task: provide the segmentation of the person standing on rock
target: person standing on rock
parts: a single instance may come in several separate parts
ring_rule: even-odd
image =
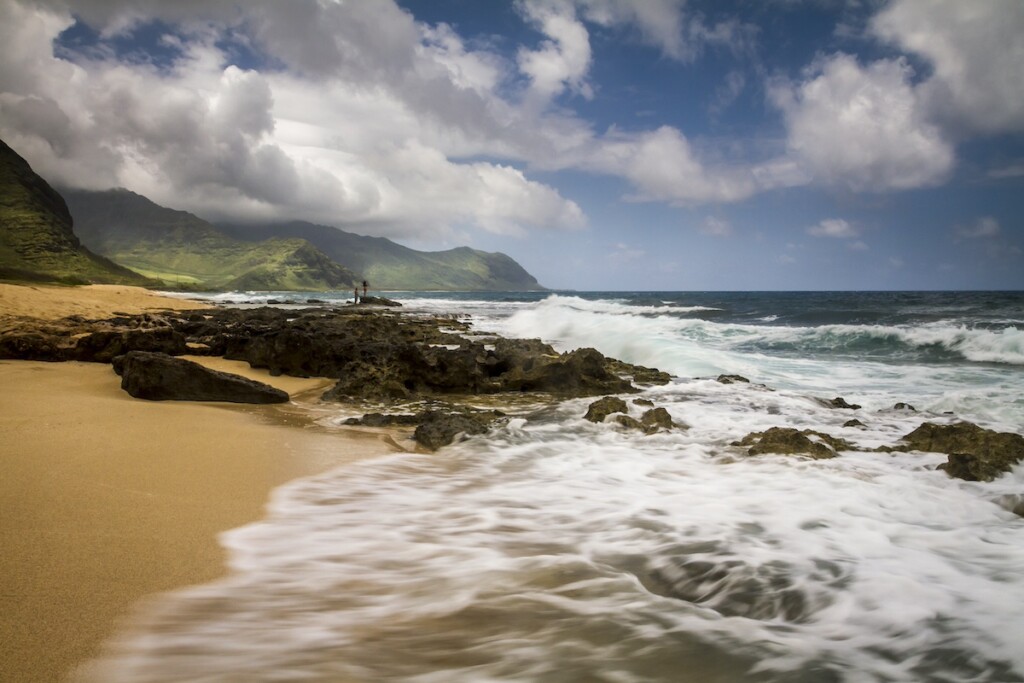
[[[368,284],[366,280],[363,280],[362,282],[363,294],[364,299],[367,295]]]
[[[355,286],[353,292],[353,304],[358,304],[359,302],[358,286]]]

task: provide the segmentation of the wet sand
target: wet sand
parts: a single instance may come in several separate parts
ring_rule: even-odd
[[[142,401],[128,397],[108,364],[0,361],[0,666],[0,681],[59,681],[78,664],[92,657],[143,596],[191,584],[206,582],[224,574],[224,555],[215,538],[218,532],[258,519],[270,491],[284,482],[360,458],[395,450],[379,433],[332,432],[295,420],[295,406],[236,406],[225,404]],[[326,379],[273,378],[242,363],[211,359],[208,364],[274,384],[293,394],[318,395]],[[112,307],[133,313],[121,300],[134,299],[134,305],[153,306],[150,293],[119,293],[87,293],[89,316]],[[73,292],[90,288],[33,288],[35,292],[52,289],[71,306],[39,296],[34,311],[55,318],[76,305]],[[12,313],[10,286],[3,286],[0,313]],[[189,309],[195,303],[160,299]]]

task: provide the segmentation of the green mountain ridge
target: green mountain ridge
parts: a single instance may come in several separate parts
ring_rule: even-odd
[[[141,285],[155,284],[147,278],[94,253],[83,245],[73,229],[72,216],[63,197],[36,173],[27,161],[0,139],[0,278],[27,281],[73,284],[99,283]]]
[[[491,253],[463,247],[437,252],[422,252],[396,243],[386,238],[362,236],[332,227],[300,221],[285,223],[254,225],[218,224],[220,230],[239,239],[258,240],[272,237],[305,239],[310,242],[334,260],[359,274],[377,290],[516,291],[540,291],[546,289],[514,259],[500,252]]]
[[[63,190],[83,242],[95,250],[138,272],[172,286],[194,289],[255,290],[321,290],[348,289],[354,285],[355,275],[305,240],[272,238],[255,242],[233,238],[193,214],[160,206],[145,197],[124,189],[104,191]]]

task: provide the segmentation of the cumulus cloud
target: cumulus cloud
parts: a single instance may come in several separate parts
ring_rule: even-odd
[[[579,206],[509,164],[459,160],[460,156],[487,155],[521,160],[529,149],[545,147],[510,104],[495,94],[504,66],[490,54],[470,51],[448,26],[425,27],[392,3],[251,2],[167,3],[150,2],[108,3],[97,0],[10,1],[0,5],[0,134],[48,177],[59,184],[96,189],[123,185],[165,204],[215,218],[252,219],[300,218],[353,227],[364,233],[429,238],[462,226],[518,234],[526,229],[579,228],[587,222]],[[165,64],[119,60],[112,50],[53,53],[54,39],[74,22],[72,11],[102,31],[130,35],[132,27],[145,20],[181,21],[164,40],[180,53]],[[229,31],[241,32],[269,66],[250,70],[231,65],[221,38]]]
[[[875,35],[905,50],[923,56],[930,64],[934,71],[919,88],[921,97],[931,115],[964,135],[979,133],[994,134],[1024,131],[1024,25],[1024,4],[1018,0],[986,0],[982,2],[964,2],[960,0],[895,0],[874,17],[870,27]]]
[[[788,132],[787,145],[792,158],[818,183],[844,187],[854,191],[879,191],[916,188],[937,185],[947,178],[954,164],[954,151],[937,126],[929,121],[911,82],[912,70],[904,59],[880,60],[862,67],[853,56],[838,54],[819,60],[806,70],[804,80],[799,83],[775,83],[771,91],[772,100],[783,112]]]
[[[534,2],[521,3],[520,8],[526,18],[533,23],[549,38],[537,49],[520,48],[517,58],[519,69],[531,80],[531,90],[545,100],[552,98],[567,88],[586,98],[593,97],[593,91],[585,78],[591,64],[591,49],[587,29],[576,17],[574,7],[570,4],[562,2]]]
[[[602,139],[595,146],[587,163],[595,169],[622,175],[632,182],[638,192],[630,198],[637,201],[663,201],[682,206],[711,202],[732,202],[751,196],[758,188],[756,180],[748,170],[741,168],[715,168],[702,162],[694,151],[688,139],[676,128],[664,126],[653,131],[636,134],[612,134]]]

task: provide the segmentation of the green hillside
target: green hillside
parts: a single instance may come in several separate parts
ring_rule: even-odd
[[[355,280],[353,273],[333,261],[315,246],[300,238],[273,239],[250,241],[233,238],[192,214],[162,207],[142,196],[123,189],[100,192],[68,190],[64,193],[82,241],[91,248],[149,277],[159,279],[167,285],[197,289],[262,290],[325,290],[350,288]]]
[[[362,278],[366,278],[375,289],[397,290],[525,291],[545,289],[522,266],[505,254],[484,252],[465,247],[439,252],[421,252],[395,243],[387,239],[362,236],[342,231],[332,227],[302,222],[260,226],[220,225],[221,230],[240,239],[257,240],[273,237],[303,239],[309,241],[335,261],[342,264]]]
[[[22,157],[0,139],[0,278],[26,281],[59,282],[71,284],[106,283],[141,285],[152,284],[144,277],[91,252],[81,244],[72,227],[72,217],[64,200],[45,180],[36,174]]]

